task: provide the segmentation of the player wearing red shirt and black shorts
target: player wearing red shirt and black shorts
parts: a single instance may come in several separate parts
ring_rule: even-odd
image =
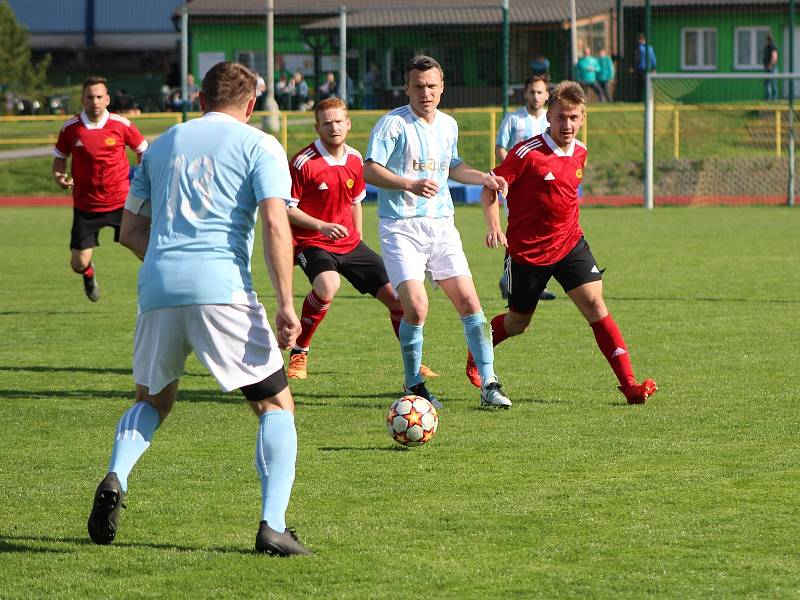
[[[602,295],[602,272],[598,267],[579,223],[578,187],[582,179],[588,149],[576,139],[585,115],[585,95],[579,84],[565,80],[551,94],[548,115],[549,129],[542,134],[519,143],[492,173],[505,179],[509,185],[507,200],[509,211],[507,233],[503,234],[500,224],[496,193],[484,187],[481,199],[488,227],[487,247],[507,247],[506,271],[509,277],[509,312],[495,316],[491,321],[494,346],[510,337],[524,333],[531,321],[542,291],[551,277],[556,279],[590,324],[599,347],[619,380],[619,387],[629,404],[641,404],[658,390],[655,381],[648,379],[641,383],[636,383],[624,338],[607,309]],[[467,375],[474,368],[468,356]]]
[[[320,137],[291,158],[292,196],[298,200],[297,206],[289,209],[295,248],[296,261],[309,279],[312,289],[304,300],[301,318],[302,331],[290,353],[287,377],[297,379],[307,379],[307,357],[313,335],[326,314],[339,287],[341,273],[361,294],[370,294],[387,306],[396,337],[403,313],[400,303],[390,282],[381,257],[362,242],[362,201],[366,195],[361,153],[344,143],[351,124],[345,103],[339,98],[329,98],[318,103],[315,109],[315,127]],[[427,377],[438,375],[424,366]]]
[[[54,149],[53,176],[57,184],[66,189],[71,187],[74,203],[74,212],[70,246],[72,250],[71,268],[83,276],[85,293],[90,300],[96,302],[99,298],[99,290],[92,261],[93,248],[99,245],[98,234],[103,227],[109,226],[115,229],[114,240],[118,242],[123,208],[129,189],[129,164],[126,152],[127,145],[140,157],[147,147],[147,142],[135,126],[125,118],[107,111],[110,100],[105,78],[91,77],[84,82],[82,99],[83,111],[65,122]],[[66,162],[72,155],[72,178],[66,174]]]

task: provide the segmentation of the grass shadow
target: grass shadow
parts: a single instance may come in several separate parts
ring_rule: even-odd
[[[64,550],[53,548],[37,548],[29,543],[58,544],[67,544],[85,547],[96,547],[88,538],[69,536],[62,537],[46,536],[14,535],[0,534],[0,553],[63,553]],[[117,542],[112,545],[118,548],[143,548],[194,553],[200,551],[242,555],[257,554],[254,550],[228,546],[193,546],[165,543],[127,542]]]

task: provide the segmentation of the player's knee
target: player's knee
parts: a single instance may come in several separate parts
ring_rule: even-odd
[[[276,408],[293,411],[294,407],[293,400],[289,389],[285,370],[282,368],[271,375],[259,382],[241,387],[240,390],[244,396],[250,403],[256,413],[260,415],[268,410]]]

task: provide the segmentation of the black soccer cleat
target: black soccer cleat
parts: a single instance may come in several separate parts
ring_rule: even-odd
[[[83,275],[83,281],[85,293],[88,299],[93,302],[98,302],[100,295],[100,289],[95,275],[93,272],[92,276]],[[89,266],[93,266],[91,262]]]
[[[404,383],[404,394],[412,394],[426,399],[433,405],[435,409],[439,410],[443,408],[443,406],[436,396],[429,392],[429,391],[426,387],[424,382],[420,382],[420,383],[410,387],[407,387]]]
[[[556,294],[546,288],[540,293],[539,298],[541,300],[552,300],[556,299]]]
[[[287,528],[284,532],[280,533],[268,526],[267,522],[262,520],[256,537],[255,548],[257,552],[277,556],[286,557],[294,555],[309,555],[313,553],[302,544],[299,541],[293,529]]]
[[[107,545],[112,543],[115,538],[120,516],[121,509],[127,507],[124,503],[125,493],[122,489],[116,473],[111,472],[101,481],[96,490],[92,510],[88,520],[88,533],[93,542],[100,545]]]

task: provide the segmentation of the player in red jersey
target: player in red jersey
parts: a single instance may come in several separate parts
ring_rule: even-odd
[[[579,84],[564,80],[551,94],[548,115],[549,128],[544,133],[519,143],[491,174],[505,178],[509,185],[507,198],[509,211],[507,233],[503,233],[500,223],[496,192],[484,187],[481,198],[488,229],[486,245],[491,248],[503,246],[509,250],[505,268],[509,276],[509,311],[494,317],[491,322],[494,346],[510,337],[524,333],[531,321],[541,293],[551,276],[555,278],[592,327],[598,345],[619,380],[619,387],[630,404],[641,404],[658,390],[655,381],[647,378],[643,383],[636,383],[624,339],[605,304],[602,291],[602,276],[579,224],[578,187],[582,179],[588,149],[576,138],[585,116],[585,95]],[[467,375],[474,367],[469,356],[467,364]]]
[[[118,243],[123,208],[129,189],[129,164],[126,153],[126,146],[131,147],[140,159],[147,146],[147,142],[135,126],[125,118],[107,111],[110,100],[106,80],[100,77],[90,77],[84,82],[82,97],[83,111],[64,123],[53,152],[54,156],[52,171],[55,182],[64,189],[72,188],[74,210],[71,237],[71,268],[83,277],[86,296],[95,303],[99,298],[99,290],[92,260],[93,248],[99,245],[98,234],[103,227],[109,226],[115,229],[115,239]],[[66,164],[70,155],[72,156],[71,177],[67,173]]]
[[[302,331],[290,353],[287,377],[298,379],[307,379],[308,354],[313,335],[326,314],[344,276],[360,293],[373,295],[388,308],[396,337],[403,313],[402,308],[388,277],[382,259],[362,241],[362,201],[366,195],[361,154],[345,143],[351,124],[345,103],[341,99],[333,97],[319,102],[315,109],[315,128],[320,137],[296,154],[290,162],[293,197],[299,200],[298,205],[288,210],[295,243],[296,260],[312,284],[312,289],[304,300],[301,318]],[[438,375],[423,365],[421,370],[427,378]]]

